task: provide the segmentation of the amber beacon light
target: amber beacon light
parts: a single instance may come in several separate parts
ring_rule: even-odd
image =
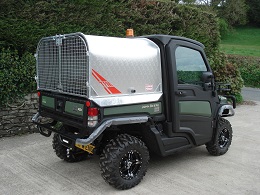
[[[132,29],[127,29],[126,32],[126,37],[134,37],[134,30]]]

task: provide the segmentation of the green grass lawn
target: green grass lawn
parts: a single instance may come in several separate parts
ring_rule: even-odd
[[[229,33],[222,39],[220,47],[222,51],[228,54],[233,54],[245,56],[255,56],[260,57],[260,28],[250,27],[240,27],[242,28],[237,28],[233,30]]]

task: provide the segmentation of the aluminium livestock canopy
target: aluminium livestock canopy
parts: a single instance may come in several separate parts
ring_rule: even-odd
[[[150,40],[145,38],[125,38],[85,35],[81,33],[72,33],[74,34],[59,35],[43,38],[39,42],[36,55],[37,63],[37,82],[38,90],[52,91],[75,96],[85,97],[91,99],[102,106],[115,105],[153,101],[157,101],[162,93],[162,87],[160,51],[158,46]]]

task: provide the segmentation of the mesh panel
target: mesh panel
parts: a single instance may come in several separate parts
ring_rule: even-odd
[[[86,95],[87,92],[86,87],[87,77],[88,73],[87,66],[87,62],[86,47],[83,41],[80,37],[71,37],[73,38],[64,39],[63,42],[61,49],[61,63],[62,61],[61,79],[63,90],[63,91],[71,94]]]
[[[56,45],[55,40],[43,40],[40,45],[38,49],[38,70],[39,88],[43,89],[56,90],[58,86],[59,80],[59,74],[58,53],[58,48]]]
[[[56,45],[56,40],[50,39],[42,40],[39,46],[38,51],[38,84],[40,89],[55,91],[59,90],[59,92],[67,94],[85,96],[87,95],[87,89],[86,85],[88,73],[87,63],[88,64],[87,52],[87,48],[85,44],[83,39],[79,36],[75,35],[75,36],[66,37],[65,39],[62,39],[62,44],[60,47]],[[60,63],[59,61],[59,54],[60,55]],[[61,64],[59,68],[59,63]]]

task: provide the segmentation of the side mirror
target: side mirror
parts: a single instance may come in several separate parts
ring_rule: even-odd
[[[211,90],[215,90],[214,89],[213,79],[214,77],[212,72],[203,72],[202,75],[201,79],[203,83],[203,87],[205,91]]]
[[[200,79],[204,82],[202,83],[208,83],[212,82],[212,80],[214,77],[212,72],[203,72],[202,74],[202,78]]]

